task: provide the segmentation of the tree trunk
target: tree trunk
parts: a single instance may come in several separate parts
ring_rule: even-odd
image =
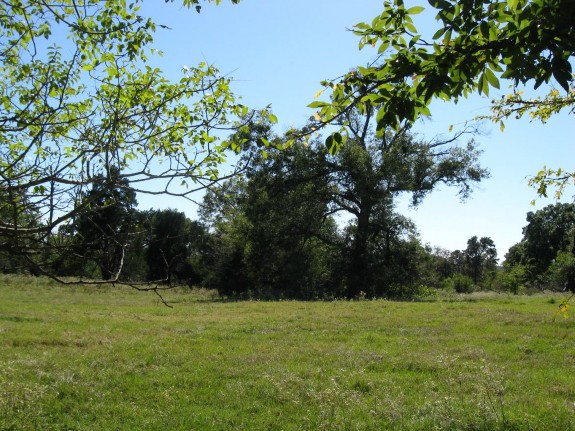
[[[371,277],[369,265],[369,252],[368,248],[371,206],[370,202],[361,204],[359,215],[357,221],[357,230],[351,247],[347,275],[348,293],[348,297],[353,298],[361,295],[361,292],[370,296],[374,293],[371,281]]]

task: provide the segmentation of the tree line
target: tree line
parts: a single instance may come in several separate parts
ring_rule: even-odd
[[[489,174],[478,163],[479,152],[472,138],[462,144],[455,140],[426,140],[406,129],[378,134],[371,124],[373,117],[356,113],[348,121],[352,138],[337,152],[331,152],[322,139],[308,140],[285,147],[288,137],[274,135],[271,123],[262,117],[249,122],[229,139],[245,148],[241,161],[246,167],[245,175],[232,177],[207,190],[200,207],[198,220],[192,220],[176,209],[138,210],[135,191],[127,179],[99,177],[81,198],[87,208],[49,237],[49,252],[41,259],[42,271],[61,278],[112,280],[129,284],[152,283],[163,286],[186,285],[215,289],[225,297],[311,299],[372,297],[411,298],[432,289],[449,289],[462,293],[480,289],[501,289],[517,293],[529,287],[553,289],[573,288],[575,269],[574,248],[575,204],[555,204],[528,215],[523,240],[511,248],[502,266],[498,265],[496,246],[491,238],[472,236],[463,250],[450,251],[422,244],[413,222],[396,211],[395,206],[398,196],[407,195],[416,206],[439,184],[451,185],[465,199],[474,185]],[[28,267],[21,256],[2,252],[3,272],[19,272]],[[1,205],[0,216],[6,215],[8,206]],[[269,145],[263,153],[264,140]]]
[[[544,122],[562,109],[573,113],[574,3],[566,0],[430,0],[439,26],[433,35],[418,34],[411,17],[423,11],[421,6],[406,8],[402,0],[387,0],[377,18],[353,27],[362,47],[376,47],[378,58],[367,67],[357,67],[339,78],[322,82],[327,101],[317,100],[308,106],[316,110],[309,124],[278,137],[270,131],[276,117],[267,109],[255,111],[241,104],[231,89],[231,79],[206,62],[184,69],[180,80],[172,81],[150,61],[160,54],[154,47],[153,35],[162,26],[140,13],[140,0],[79,3],[74,0],[3,2],[0,7],[0,268],[5,272],[28,271],[57,278],[74,276],[76,281],[171,284],[184,281],[216,288],[224,294],[282,297],[409,296],[422,286],[438,287],[446,283],[458,290],[501,285],[517,292],[529,286],[573,287],[573,244],[571,224],[551,211],[529,214],[523,240],[509,252],[502,271],[495,270],[497,259],[490,238],[471,238],[465,250],[450,252],[430,249],[419,242],[414,224],[394,210],[399,195],[409,195],[414,206],[441,184],[453,187],[463,199],[488,173],[478,162],[479,151],[467,127],[446,139],[431,139],[411,134],[412,124],[429,115],[433,99],[457,101],[475,91],[486,96],[506,78],[513,83],[513,93],[493,102],[491,120],[500,121],[527,114]],[[178,210],[138,211],[136,194],[187,196],[207,188],[199,221],[190,221]],[[555,185],[559,196],[575,178],[572,171],[544,169],[531,180],[543,197]],[[554,81],[561,87],[538,99],[524,99],[518,86],[532,83],[535,88]],[[219,169],[231,152],[242,156],[227,177]],[[184,0],[183,5],[197,10],[208,1]],[[561,206],[555,212],[571,211]]]

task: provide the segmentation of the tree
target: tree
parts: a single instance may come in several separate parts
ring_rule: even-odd
[[[136,217],[136,209],[137,204],[135,191],[131,188],[127,180],[113,173],[110,178],[100,177],[93,183],[92,188],[83,198],[80,204],[87,208],[77,216],[72,225],[74,254],[85,263],[94,262],[100,271],[102,281],[120,281],[126,250],[132,238],[137,234]]]
[[[509,249],[504,264],[504,280],[513,280],[512,286],[530,285],[542,288],[548,288],[564,290],[575,292],[575,204],[558,204],[550,205],[536,212],[528,212],[527,217],[528,225],[523,228],[523,240]],[[569,307],[569,303],[573,295],[561,302],[558,312],[567,317]]]
[[[421,279],[424,285],[437,288],[443,287],[444,283],[444,280],[452,276],[455,270],[451,261],[451,251],[440,247],[433,247],[426,245],[422,250],[423,257],[422,262],[422,268],[420,271],[422,275]]]
[[[266,156],[253,154],[245,180],[232,180],[206,193],[201,217],[210,224],[214,232],[213,259],[209,266],[216,271],[207,280],[224,295],[247,295],[268,298],[300,298],[307,299],[337,295],[338,284],[332,278],[337,263],[339,244],[335,222],[329,216],[327,185],[325,178],[316,169],[320,155],[301,145],[296,145],[282,151],[270,150]],[[272,146],[280,146],[277,138],[268,137]]]
[[[528,112],[544,120],[562,109],[569,109],[572,113],[575,101],[571,60],[575,54],[575,3],[569,0],[429,0],[430,5],[437,11],[436,19],[440,24],[433,35],[419,34],[411,18],[425,9],[421,6],[406,8],[403,0],[385,1],[383,12],[370,23],[358,23],[353,32],[360,37],[360,48],[371,46],[378,49],[378,58],[367,67],[358,67],[337,80],[324,82],[325,89],[331,93],[331,102],[316,101],[309,106],[317,109],[315,129],[337,122],[352,109],[365,110],[368,104],[377,108],[377,129],[381,131],[388,127],[400,128],[404,121],[413,122],[423,116],[430,115],[429,105],[434,98],[456,101],[475,92],[488,96],[490,88],[500,88],[500,78],[511,80],[515,85],[533,83],[534,88],[555,80],[565,93],[553,91],[547,97],[537,100],[524,100],[519,91],[502,101],[494,104],[493,118],[499,121],[512,115],[522,115]],[[559,173],[545,169],[534,181],[537,186],[574,180],[574,173]]]
[[[480,167],[478,161],[479,152],[472,140],[466,145],[458,145],[458,140],[467,130],[447,139],[422,140],[412,134],[408,123],[398,132],[389,128],[377,134],[372,106],[365,105],[366,112],[353,111],[345,113],[343,124],[349,140],[337,151],[333,151],[334,137],[325,145],[318,140],[295,144],[283,153],[272,153],[268,159],[260,157],[255,168],[249,171],[250,177],[245,189],[245,230],[252,235],[257,232],[261,241],[253,239],[244,260],[259,253],[254,270],[266,273],[273,262],[284,261],[275,255],[271,244],[278,245],[278,250],[295,250],[301,238],[321,238],[323,225],[330,223],[332,214],[343,213],[352,222],[344,231],[345,241],[335,245],[340,248],[342,295],[352,298],[362,294],[377,296],[401,294],[398,288],[418,281],[417,262],[421,254],[413,223],[394,211],[395,199],[401,194],[411,194],[413,205],[417,204],[440,184],[457,187],[463,199],[471,192],[472,185],[487,176],[487,171]],[[271,147],[285,145],[272,143],[273,139],[267,139]],[[278,238],[286,238],[285,244],[278,244]],[[278,285],[277,281],[269,281],[270,286]],[[289,265],[277,264],[283,269]]]
[[[563,288],[563,283],[572,283],[570,276],[571,272],[564,264],[562,269],[558,267],[558,263],[554,265],[561,253],[566,254],[559,260],[564,263],[569,261],[569,254],[574,255],[573,245],[575,241],[575,204],[559,203],[553,205],[549,205],[535,212],[529,212],[526,219],[528,223],[523,229],[523,238],[521,242],[511,247],[506,257],[506,265],[509,270],[520,265],[525,266],[526,278],[532,283],[545,283],[548,271],[564,273],[565,277],[558,287]],[[558,277],[550,277],[557,281]]]
[[[81,199],[103,181],[117,183],[126,180],[136,193],[167,194],[188,197],[196,190],[210,185],[222,175],[218,169],[230,144],[219,139],[219,131],[238,128],[249,111],[239,103],[229,87],[230,77],[221,77],[216,67],[203,63],[195,67],[186,67],[180,80],[174,83],[164,77],[162,71],[151,66],[149,58],[158,54],[153,48],[153,34],[158,26],[139,12],[139,0],[129,3],[120,0],[81,2],[71,0],[2,2],[0,9],[0,194],[10,197],[4,204],[9,214],[29,214],[35,218],[24,223],[20,216],[0,219],[0,235],[16,239],[12,243],[29,244],[25,257],[28,263],[46,273],[50,270],[36,258],[47,255],[54,242],[50,239],[58,228],[84,213],[98,211],[94,206],[98,201]],[[184,0],[184,6],[200,8],[200,0]]]
[[[21,272],[28,268],[27,262],[25,256],[34,251],[32,240],[19,238],[18,233],[6,232],[0,232],[0,271],[7,273],[12,273]],[[22,226],[29,226],[33,225],[38,216],[38,212],[36,208],[28,202],[26,202],[28,198],[24,195],[12,193],[3,193],[0,189],[0,224],[8,224],[12,223]],[[15,203],[24,204],[19,207],[20,211],[11,204]],[[31,270],[36,274],[36,268],[31,268]]]
[[[348,268],[347,272],[348,296],[354,297],[361,291],[374,295],[384,295],[386,290],[398,277],[393,275],[394,271],[402,272],[395,264],[405,259],[395,259],[409,242],[409,238],[414,236],[415,228],[411,222],[394,211],[395,199],[402,194],[411,194],[413,205],[417,205],[440,184],[457,187],[462,198],[466,198],[472,190],[472,185],[486,177],[489,173],[478,164],[479,152],[471,139],[465,146],[458,145],[458,140],[464,132],[447,139],[438,138],[427,141],[412,134],[407,123],[398,131],[387,128],[378,131],[373,107],[365,103],[363,112],[345,112],[342,118],[348,140],[338,151],[327,155],[325,171],[331,184],[333,212],[342,211],[353,217],[354,224],[348,250]]]
[[[409,123],[397,132],[389,128],[379,134],[375,129],[374,109],[367,104],[364,112],[356,111],[348,112],[342,117],[348,140],[338,151],[333,151],[338,139],[328,139],[328,146],[317,140],[296,143],[281,153],[271,151],[268,157],[258,156],[249,171],[249,179],[242,192],[243,216],[239,218],[245,237],[251,241],[243,260],[246,264],[255,255],[253,273],[260,271],[262,281],[266,273],[269,278],[264,291],[281,284],[271,276],[269,269],[275,265],[290,274],[295,273],[284,258],[297,248],[302,239],[309,243],[314,237],[340,249],[340,286],[333,289],[350,298],[363,294],[377,296],[401,294],[399,287],[418,281],[417,263],[421,254],[413,223],[395,212],[395,199],[401,194],[411,194],[413,205],[417,204],[440,184],[457,187],[463,199],[472,191],[472,185],[487,176],[487,171],[480,167],[478,161],[479,152],[472,140],[466,145],[458,145],[458,139],[471,130],[461,132],[450,138],[426,141],[411,134]],[[344,231],[345,241],[333,245],[321,237],[335,238],[331,229],[323,233],[322,228],[331,224],[331,214],[342,213],[352,222]],[[270,147],[286,147],[283,142],[272,139],[259,129],[254,129],[254,133],[242,133],[246,140],[252,142],[268,142]]]
[[[467,242],[467,247],[464,253],[468,270],[468,274],[476,285],[487,278],[494,279],[497,262],[497,253],[495,245],[492,239],[488,237],[483,237],[479,239],[477,236],[472,236]]]
[[[210,192],[204,201],[205,207],[213,209],[206,215],[219,226],[216,230],[222,239],[226,234],[238,247],[229,247],[245,268],[251,288],[268,292],[281,286],[282,292],[293,291],[289,286],[297,286],[293,274],[309,274],[310,267],[304,261],[313,262],[319,247],[339,263],[337,273],[331,276],[333,285],[330,291],[352,298],[362,293],[369,296],[402,295],[401,286],[418,283],[418,263],[423,254],[412,222],[395,212],[395,199],[401,194],[411,194],[413,205],[417,204],[440,184],[457,187],[462,198],[466,198],[472,190],[472,185],[487,176],[487,171],[479,166],[477,148],[472,140],[466,145],[457,145],[462,132],[450,138],[425,141],[410,133],[408,124],[398,132],[388,128],[382,135],[375,132],[373,110],[367,107],[367,112],[348,113],[347,125],[349,140],[337,152],[317,140],[296,143],[281,152],[270,150],[268,156],[255,154],[248,172],[248,181],[238,189],[236,183],[231,183],[217,194]],[[280,139],[274,139],[260,127],[242,131],[241,138],[252,143],[268,142],[270,147],[284,148],[286,144]],[[351,222],[339,240],[331,215],[342,212]],[[312,282],[305,291],[309,293],[319,291]],[[305,283],[299,282],[300,288],[304,289]]]
[[[246,181],[232,180],[206,193],[201,216],[213,230],[217,244],[213,268],[219,267],[229,278],[240,281],[231,285],[220,277],[212,277],[221,292],[243,293],[240,288],[248,289],[251,294],[310,298],[327,294],[350,297],[403,295],[420,280],[420,263],[425,253],[418,241],[413,223],[394,211],[395,199],[401,194],[410,194],[415,206],[440,184],[457,187],[462,198],[467,198],[475,183],[486,177],[487,173],[478,163],[479,152],[472,140],[466,145],[457,145],[462,133],[448,139],[422,140],[410,133],[408,124],[400,131],[387,130],[380,136],[373,128],[374,116],[355,113],[348,123],[350,140],[337,152],[332,152],[318,140],[295,143],[286,150],[284,141],[259,128],[241,131],[245,144],[255,149],[255,143],[267,141],[270,149],[266,155],[255,151],[250,158]],[[340,235],[332,217],[335,213],[345,213],[351,222]],[[326,264],[325,256],[337,262],[336,266]]]
[[[198,250],[204,240],[205,232],[203,227],[197,222],[189,220],[183,212],[168,209],[164,210],[149,211],[145,213],[148,235],[145,254],[148,270],[147,278],[152,281],[164,282],[170,285],[175,281],[181,281],[189,283],[197,283],[199,279],[197,269],[188,261],[193,252]]]
[[[525,245],[525,257],[530,264],[535,267],[537,272],[544,272],[555,258],[559,251],[564,251],[572,240],[570,236],[575,225],[575,204],[559,203],[547,206],[539,211],[528,213],[526,219],[528,223],[523,230]]]
[[[330,185],[326,177],[316,170],[324,162],[325,153],[318,153],[302,145],[296,145],[281,151],[272,151],[267,158],[257,157],[249,171],[249,180],[246,187],[245,212],[248,223],[247,236],[249,243],[245,258],[254,289],[266,292],[277,292],[274,296],[298,297],[307,299],[329,296],[337,296],[339,287],[332,278],[333,266],[336,262],[341,245],[335,222],[331,217],[330,198]]]

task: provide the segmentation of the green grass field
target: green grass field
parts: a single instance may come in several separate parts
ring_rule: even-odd
[[[472,296],[429,302],[345,301],[323,302],[222,302],[202,291],[170,291],[164,296],[175,308],[166,308],[155,295],[116,287],[64,287],[36,279],[0,277],[0,430],[411,430],[446,429],[459,430],[575,430],[575,318],[552,320],[556,306],[549,297]]]

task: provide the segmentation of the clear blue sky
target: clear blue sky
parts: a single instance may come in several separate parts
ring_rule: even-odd
[[[358,38],[346,30],[361,21],[369,21],[381,11],[382,2],[371,0],[325,0],[280,2],[271,0],[243,0],[238,4],[204,5],[201,14],[181,7],[177,1],[168,4],[156,0],[146,3],[143,12],[153,17],[157,23],[168,25],[172,30],[158,30],[155,47],[165,52],[158,64],[169,77],[178,78],[184,65],[194,65],[204,60],[215,65],[224,73],[234,77],[233,90],[244,98],[242,102],[255,109],[270,105],[280,120],[276,132],[281,133],[292,126],[301,126],[314,112],[305,106],[311,102],[323,79],[337,77],[354,67],[368,62],[376,53],[370,49],[358,50]],[[476,138],[484,152],[481,161],[491,171],[491,178],[481,183],[467,202],[461,204],[455,190],[446,188],[435,191],[415,210],[400,202],[399,210],[417,223],[422,242],[452,250],[465,248],[467,240],[473,235],[490,237],[494,240],[501,259],[509,247],[521,239],[526,213],[555,202],[551,199],[538,199],[534,190],[527,186],[528,177],[536,173],[543,165],[575,169],[575,124],[572,116],[560,115],[543,125],[525,120],[509,120],[503,134],[495,124],[483,125],[484,134]],[[458,124],[488,112],[489,100],[477,96],[458,104],[438,102],[432,106],[433,118],[417,126],[416,130],[427,138],[447,133],[451,124]],[[160,204],[157,200],[151,203],[140,198],[140,206],[173,207],[187,211],[192,218],[194,209],[185,204],[167,200]],[[430,32],[435,24],[432,15],[423,12],[416,23],[420,32]],[[573,189],[566,192],[565,201],[573,201]],[[504,83],[500,94],[508,93]],[[427,2],[407,2],[427,6]],[[535,207],[529,203],[537,198]]]

